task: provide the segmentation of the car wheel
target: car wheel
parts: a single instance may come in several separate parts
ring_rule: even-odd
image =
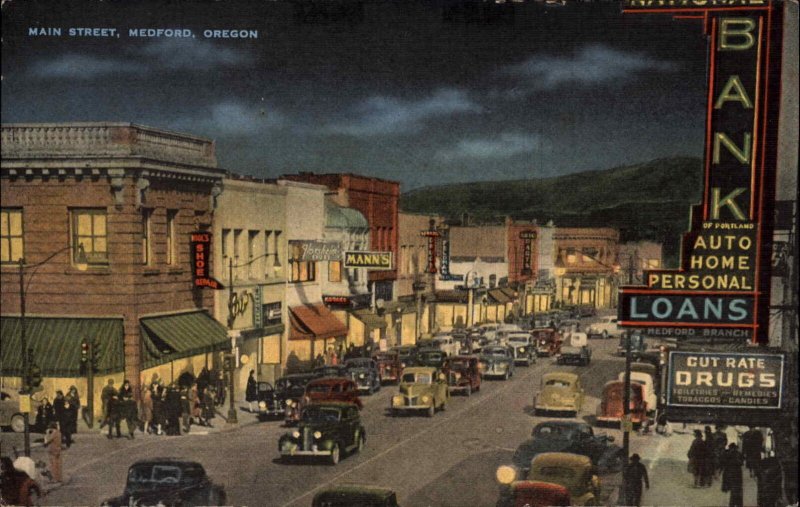
[[[20,433],[24,432],[25,426],[24,421],[24,417],[19,414],[15,414],[11,419],[11,423],[10,425],[12,430],[16,433]]]
[[[467,397],[470,397],[472,393],[472,389],[471,385],[468,385],[466,390],[465,393]]]
[[[331,449],[331,453],[329,457],[329,461],[331,465],[336,465],[339,463],[340,459],[340,450],[339,445],[335,443]]]
[[[435,414],[435,406],[432,404],[428,409],[426,413],[427,416],[429,417],[433,417]]]

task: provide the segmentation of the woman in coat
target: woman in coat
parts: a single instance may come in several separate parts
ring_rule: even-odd
[[[69,388],[66,398],[67,404],[68,404],[67,409],[70,416],[68,419],[69,425],[69,430],[71,434],[77,433],[78,420],[80,415],[81,405],[80,396],[76,387],[74,385]]]
[[[689,469],[694,477],[694,487],[705,487],[704,475],[709,459],[706,444],[703,439],[703,433],[699,430],[694,430],[695,437],[691,445],[687,455],[689,459]]]
[[[249,406],[249,410],[251,413],[255,411],[253,407],[253,403],[257,401],[257,383],[255,377],[255,371],[251,370],[248,377],[245,396],[245,399]]]
[[[71,447],[71,434],[69,430],[70,425],[68,421],[69,415],[67,408],[67,402],[62,390],[57,390],[53,405],[55,415],[55,419],[58,424],[63,442],[67,447]]]

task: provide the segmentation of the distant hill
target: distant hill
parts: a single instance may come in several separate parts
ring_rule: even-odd
[[[621,230],[622,241],[653,240],[665,243],[665,264],[676,267],[681,234],[688,229],[689,207],[702,199],[702,164],[699,158],[678,157],[654,160],[646,163],[578,173],[550,178],[466,183],[425,187],[405,193],[401,196],[401,210],[412,212],[440,214],[450,219],[459,220],[466,212],[475,223],[497,220],[507,215],[520,220],[537,220],[542,224],[552,219],[557,226],[610,226]]]

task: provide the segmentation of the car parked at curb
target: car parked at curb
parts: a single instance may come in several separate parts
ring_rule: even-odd
[[[213,482],[208,476],[200,463],[169,458],[155,458],[136,462],[129,467],[124,491],[121,496],[105,500],[101,505],[108,507],[126,507],[132,505],[162,505],[170,507],[221,505],[226,504],[226,495],[223,487]]]
[[[514,375],[514,359],[512,351],[506,346],[500,345],[489,345],[481,349],[479,359],[482,375],[487,378],[500,378],[506,381]]]
[[[603,388],[602,393],[601,402],[597,409],[597,413],[596,420],[598,425],[603,424],[619,425],[624,416],[624,381],[620,380],[614,380],[606,383]],[[630,386],[629,402],[631,422],[635,425],[639,425],[647,419],[647,405],[644,399],[644,390],[642,385],[631,381]]]
[[[381,382],[378,367],[374,360],[367,358],[355,358],[346,360],[345,366],[351,378],[356,384],[359,392],[364,392],[368,394],[372,394],[380,390],[381,386]]]
[[[9,427],[13,432],[20,433],[24,432],[24,418],[23,414],[20,410],[19,394],[2,391],[0,394],[0,426],[4,428]],[[39,401],[31,399],[31,413],[28,418],[32,421],[41,403]],[[34,424],[30,423],[29,426],[32,432],[42,428],[36,428]]]
[[[590,339],[597,338],[605,339],[618,336],[622,333],[622,329],[618,325],[618,321],[617,316],[608,316],[600,318],[600,320],[592,323],[586,328],[586,333]]]
[[[404,370],[399,387],[399,393],[393,396],[390,401],[390,413],[396,416],[403,412],[415,411],[417,412],[424,411],[428,417],[432,417],[437,410],[444,410],[449,399],[450,395],[445,375],[432,367],[409,367]]]
[[[555,355],[557,364],[576,364],[581,366],[585,366],[589,364],[591,360],[592,351],[588,344],[588,338],[586,333],[570,332],[565,337],[565,342],[561,347],[559,353]]]
[[[450,392],[460,392],[469,397],[473,392],[480,390],[481,380],[478,357],[470,355],[448,357],[443,367],[443,371],[447,377],[447,380]]]
[[[447,354],[443,351],[438,349],[423,349],[418,352],[413,366],[421,366],[432,367],[437,369],[441,369],[447,358]]]
[[[361,422],[358,407],[352,403],[340,402],[324,402],[322,403],[311,403],[303,408],[297,429],[280,437],[278,444],[278,449],[284,461],[299,457],[325,457],[331,465],[337,465],[344,454],[360,452],[366,443],[366,432]]]
[[[574,417],[580,412],[584,399],[584,393],[579,376],[575,374],[566,372],[552,372],[543,375],[539,392],[534,398],[534,407],[536,414],[549,413],[567,413]]]
[[[601,483],[596,470],[590,459],[586,456],[562,452],[547,452],[537,455],[531,462],[529,471],[525,474],[510,466],[505,465],[498,468],[496,475],[500,483],[509,486],[519,480],[541,482],[563,486],[569,493],[570,500],[569,505],[581,506],[590,505],[598,505],[601,488]]]
[[[533,427],[531,438],[522,443],[513,454],[513,463],[519,470],[527,472],[534,457],[545,452],[565,452],[588,456],[594,465],[602,472],[610,473],[620,471],[625,462],[624,455],[621,447],[614,444],[614,437],[604,434],[596,435],[589,424],[583,422],[554,420],[540,423]]]
[[[285,396],[278,392],[270,383],[261,381],[257,383],[257,415],[260,420],[265,420],[269,418],[284,416],[286,411],[286,400]]]
[[[396,493],[392,490],[375,486],[353,485],[348,484],[328,487],[316,493],[312,501],[312,507],[399,507],[397,502]]]

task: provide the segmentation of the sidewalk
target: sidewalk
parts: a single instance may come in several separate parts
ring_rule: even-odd
[[[694,429],[703,429],[703,425],[688,425],[685,429],[679,424],[675,424],[673,434],[668,437],[654,434],[639,438],[632,438],[631,453],[638,452],[647,468],[651,487],[643,491],[642,506],[701,506],[705,507],[718,506],[727,506],[729,502],[729,493],[721,492],[721,478],[715,479],[709,488],[694,488],[693,475],[687,471],[688,465],[687,453],[692,442]],[[751,478],[747,469],[743,467],[744,506],[757,506],[757,487],[755,478]],[[728,442],[736,442],[737,436],[733,428],[727,428]]]

